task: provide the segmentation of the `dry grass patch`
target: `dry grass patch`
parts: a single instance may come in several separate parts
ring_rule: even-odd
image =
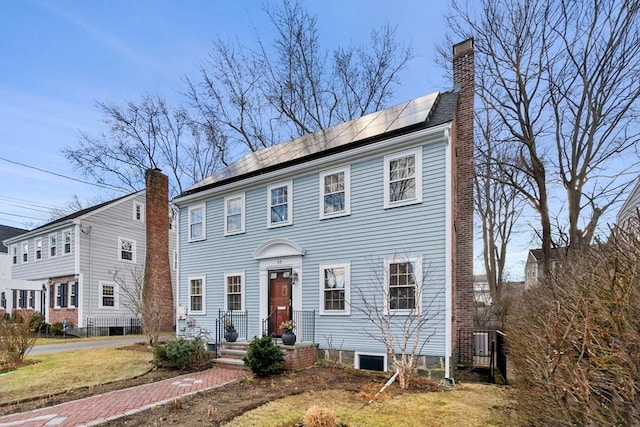
[[[513,426],[518,424],[512,409],[513,397],[510,390],[497,386],[478,384],[465,384],[447,392],[404,393],[367,405],[367,399],[361,394],[335,390],[307,393],[289,397],[268,403],[235,419],[226,426],[230,427],[252,425],[280,427],[297,425],[310,407],[315,405],[331,409],[339,422],[349,426],[366,426],[371,427],[397,425],[400,419],[403,426],[412,427],[447,426]]]
[[[55,353],[42,355],[28,356],[26,360],[33,363],[23,366],[13,372],[3,375],[0,381],[0,404],[30,398],[47,396],[60,393],[80,387],[95,386],[141,375],[151,369],[152,353],[111,348],[96,349]]]

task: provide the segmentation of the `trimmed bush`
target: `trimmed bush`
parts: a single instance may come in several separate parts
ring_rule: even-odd
[[[261,338],[254,338],[250,344],[246,355],[243,359],[245,365],[249,366],[255,375],[259,377],[265,377],[271,375],[278,374],[283,371],[283,357],[282,352],[278,346],[274,344],[273,340],[266,335]]]
[[[207,368],[211,366],[211,355],[206,350],[202,341],[198,338],[191,340],[180,339],[168,341],[166,345],[161,345],[154,348],[154,359],[153,363],[157,367],[180,370],[199,370]]]

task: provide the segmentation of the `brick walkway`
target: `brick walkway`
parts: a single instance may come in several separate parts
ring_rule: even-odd
[[[100,424],[106,421],[122,417],[169,402],[177,398],[213,388],[238,379],[248,374],[246,370],[218,367],[207,370],[180,376],[157,382],[115,391],[40,409],[0,417],[0,427],[20,426],[25,427],[48,426],[91,426]]]

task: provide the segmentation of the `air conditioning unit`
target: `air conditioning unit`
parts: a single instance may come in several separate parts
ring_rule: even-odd
[[[489,343],[488,336],[489,336],[488,332],[479,332],[474,334],[474,356],[489,356]]]

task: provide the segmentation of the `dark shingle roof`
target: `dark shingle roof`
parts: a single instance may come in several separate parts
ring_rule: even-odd
[[[8,249],[2,242],[7,239],[23,234],[29,231],[29,230],[4,225],[0,225],[0,253],[8,253]]]
[[[551,260],[556,261],[564,259],[566,256],[568,248],[566,247],[551,248]],[[543,258],[543,253],[541,248],[536,249],[531,249],[530,254],[534,257],[537,262],[542,262]]]
[[[335,126],[248,154],[235,162],[192,186],[178,197],[192,194],[230,182],[303,162],[309,160],[381,140],[385,138],[435,126],[452,121],[455,114],[458,92],[450,92],[440,93],[436,92],[397,105]]]

